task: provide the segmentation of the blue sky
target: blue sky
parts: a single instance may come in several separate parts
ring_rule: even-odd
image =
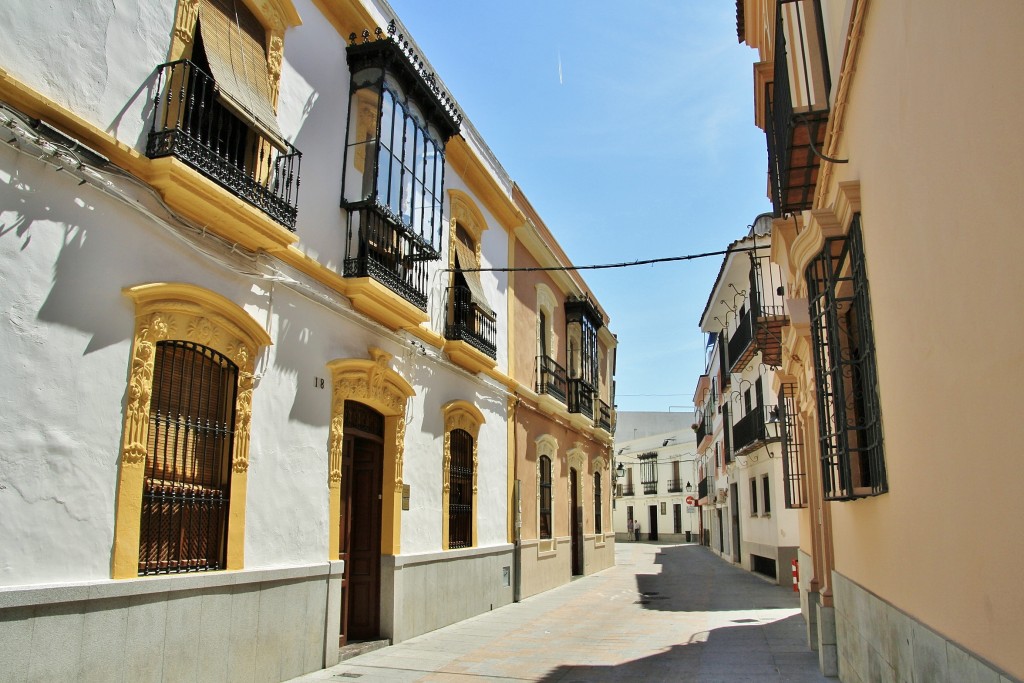
[[[486,0],[389,0],[403,23],[513,180],[521,187],[573,261],[579,265],[681,255],[721,249],[744,233],[756,215],[767,210],[765,137],[753,124],[752,66],[757,53],[736,41],[734,2],[698,0],[518,0],[509,3]],[[611,330],[618,335],[617,404],[619,410],[677,411],[692,404],[692,391],[705,363],[699,318],[720,265],[720,256],[698,261],[583,273],[611,320]]]

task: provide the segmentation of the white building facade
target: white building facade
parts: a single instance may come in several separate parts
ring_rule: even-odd
[[[0,11],[0,366],[8,387],[0,427],[6,444],[0,456],[0,666],[10,680],[283,680],[337,662],[339,642],[372,639],[400,641],[513,601],[507,274],[453,270],[508,267],[512,184],[383,2],[183,0],[167,3],[7,3]],[[80,40],[54,40],[55,31],[71,27]]]
[[[640,539],[663,542],[691,542],[698,538],[698,519],[695,501],[697,481],[695,474],[696,446],[692,412],[618,412],[617,435],[625,437],[614,441],[616,482],[613,523],[617,541],[629,540],[628,528],[631,521],[640,523]]]
[[[802,503],[784,496],[786,478],[799,475],[790,468],[782,442],[785,417],[784,395],[773,395],[780,358],[781,324],[790,318],[783,299],[785,285],[778,267],[768,261],[770,220],[757,220],[747,236],[731,244],[702,315],[701,329],[707,336],[707,366],[695,390],[699,491],[703,542],[723,558],[782,583],[789,581],[799,545],[799,527],[795,509]]]

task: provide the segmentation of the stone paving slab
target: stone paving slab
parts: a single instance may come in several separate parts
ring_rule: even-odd
[[[291,683],[355,682],[368,683],[507,681],[561,683],[615,681],[666,681],[690,683],[733,683],[754,682],[819,683],[833,680],[819,674],[816,654],[807,648],[797,597],[791,591],[728,564],[697,544],[665,545],[641,542],[616,545],[616,566],[520,602],[298,678]]]

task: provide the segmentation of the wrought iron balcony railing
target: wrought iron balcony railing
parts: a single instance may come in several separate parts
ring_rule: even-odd
[[[778,440],[780,436],[780,420],[777,406],[771,405],[765,405],[752,410],[748,414],[736,421],[733,427],[733,455],[740,455],[744,451],[768,441]]]
[[[579,413],[591,419],[594,419],[594,388],[581,379],[574,378],[568,380],[568,409],[570,413]]]
[[[657,480],[652,482],[642,482],[644,494],[649,495],[656,494],[657,492],[658,484]]]
[[[344,276],[353,278],[368,277],[373,278],[422,310],[427,309],[428,262],[437,258],[432,250],[425,248],[421,240],[399,227],[396,222],[387,217],[386,210],[372,203],[350,205],[350,221],[352,234],[348,236],[348,256],[344,264]]]
[[[491,358],[496,358],[496,319],[493,313],[483,309],[474,301],[469,287],[458,285],[449,288],[449,300],[451,308],[450,322],[445,327],[445,339],[464,341]]]
[[[730,371],[743,368],[750,360],[753,354],[753,318],[752,311],[747,310],[742,317],[738,319],[737,326],[728,343],[728,358],[730,362]]]
[[[700,445],[703,440],[709,433],[708,425],[706,420],[702,418],[697,424],[697,428],[695,432],[696,444]]]
[[[551,358],[547,356],[537,356],[537,379],[536,390],[538,394],[547,394],[553,396],[565,404],[567,400],[567,382],[565,369]]]
[[[612,414],[611,407],[601,399],[595,399],[596,410],[595,425],[599,428],[606,430],[604,431],[612,432]]]
[[[288,143],[282,151],[217,101],[215,80],[188,60],[180,60],[157,66],[157,77],[154,122],[148,138],[146,154],[149,158],[175,157],[290,230],[295,230],[301,153]]]
[[[672,493],[682,492],[684,484],[683,484],[681,479],[673,478],[668,481],[668,485],[667,492]]]
[[[779,0],[776,13],[774,74],[772,83],[766,84],[765,101],[765,120],[772,204],[776,216],[811,208],[820,162],[815,150],[823,151],[829,108],[830,79],[826,55],[825,34],[822,26],[820,0]]]
[[[635,492],[634,485],[630,484],[620,486],[620,496],[634,496]]]

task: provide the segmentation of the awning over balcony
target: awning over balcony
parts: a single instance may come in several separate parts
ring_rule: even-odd
[[[494,313],[487,302],[479,272],[471,270],[467,271],[460,270],[470,291],[473,303],[490,313]],[[476,258],[470,247],[456,238],[453,242],[456,253],[456,267],[460,269],[467,268],[477,268]]]
[[[265,49],[265,29],[246,8],[239,9],[240,0],[201,0],[198,30],[201,36],[219,100],[225,106],[281,151],[287,151],[288,145],[278,125],[271,98],[271,91],[267,69],[267,57]]]

